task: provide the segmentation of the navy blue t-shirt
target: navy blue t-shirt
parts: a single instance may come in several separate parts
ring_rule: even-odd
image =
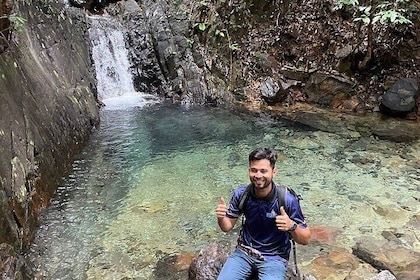
[[[244,245],[252,247],[260,251],[262,255],[268,259],[277,259],[279,256],[287,260],[289,259],[291,245],[289,241],[291,233],[280,231],[275,224],[275,216],[280,213],[277,195],[277,188],[273,188],[268,196],[261,198],[255,196],[253,188],[249,195],[247,203],[243,213],[239,210],[239,206],[241,195],[248,186],[244,184],[235,190],[230,200],[227,213],[227,217],[235,219],[239,218],[241,214],[245,214],[245,219],[239,240]],[[286,194],[286,203],[285,210],[291,219],[301,226],[307,227],[298,201],[294,195],[287,191]],[[275,213],[275,215],[266,215],[268,213]]]

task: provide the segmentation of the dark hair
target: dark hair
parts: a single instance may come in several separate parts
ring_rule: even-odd
[[[271,167],[274,168],[277,160],[277,153],[274,151],[268,148],[257,148],[249,154],[249,163],[253,162],[253,161],[265,159],[269,160],[270,162]]]

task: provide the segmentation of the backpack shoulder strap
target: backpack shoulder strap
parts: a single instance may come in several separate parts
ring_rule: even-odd
[[[286,203],[286,199],[287,191],[291,193],[294,197],[295,196],[298,201],[298,203],[303,199],[301,195],[296,193],[292,188],[286,186],[280,185],[276,185],[277,189],[277,195],[279,206],[279,207],[284,206],[287,213]],[[294,261],[294,265],[293,272],[294,276],[298,276],[300,280],[300,272],[298,268],[297,261],[296,250],[296,246],[295,242],[292,237],[290,239],[292,246]]]
[[[281,206],[284,206],[286,211],[287,211],[286,206],[286,200],[287,192],[289,192],[294,196],[295,196],[299,203],[301,199],[302,201],[302,197],[301,195],[296,193],[293,189],[287,186],[281,185],[276,185],[277,191],[277,197],[279,205],[279,210]]]
[[[284,206],[285,208],[286,211],[286,196],[288,188],[288,187],[281,185],[276,185],[277,191],[276,190],[279,207],[280,210],[281,206]]]
[[[238,207],[241,212],[245,209],[247,200],[251,191],[252,187],[252,186],[250,183],[242,193],[240,198],[239,207]]]

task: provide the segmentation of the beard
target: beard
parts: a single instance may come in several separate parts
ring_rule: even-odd
[[[258,180],[253,178],[252,180],[251,180],[255,188],[260,189],[264,189],[270,186],[271,182],[271,180],[267,180],[266,178],[258,179]]]

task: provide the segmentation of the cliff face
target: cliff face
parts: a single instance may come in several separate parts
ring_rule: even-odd
[[[27,20],[23,27],[13,31],[4,50],[0,55],[0,223],[0,244],[5,243],[11,245],[18,254],[30,244],[40,211],[47,206],[55,190],[58,181],[64,174],[66,167],[72,162],[72,155],[79,150],[99,120],[94,74],[87,44],[85,17],[76,10],[68,9],[64,10],[63,4],[59,0],[49,1],[40,0],[36,1],[1,1],[0,5],[13,5],[13,12]]]

